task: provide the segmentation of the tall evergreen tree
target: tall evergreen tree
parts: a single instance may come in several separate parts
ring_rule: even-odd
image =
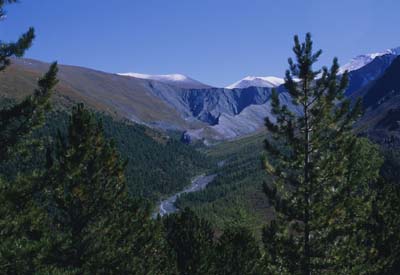
[[[9,274],[17,274],[32,273],[35,256],[44,244],[40,242],[40,222],[43,217],[35,200],[35,196],[40,188],[35,179],[40,172],[34,171],[28,174],[18,175],[15,180],[10,180],[4,175],[0,175],[0,273]],[[32,145],[38,148],[39,144],[31,136],[32,131],[43,124],[45,111],[49,109],[49,100],[56,82],[57,66],[55,62],[50,67],[49,71],[39,81],[37,90],[21,102],[7,108],[0,110],[0,164],[6,162],[21,152],[25,152],[25,157],[29,157],[31,151],[27,146]],[[11,57],[21,57],[30,46],[34,37],[34,31],[32,27],[20,37],[17,42],[9,43],[0,43],[0,74],[9,66]],[[16,2],[12,0],[0,0],[0,18],[5,16],[4,5]]]
[[[169,261],[167,245],[161,237],[161,226],[151,219],[150,210],[139,206],[145,204],[129,198],[123,172],[126,163],[121,162],[113,143],[109,141],[104,137],[101,123],[95,120],[93,114],[80,104],[73,108],[67,135],[65,139],[60,134],[54,153],[48,153],[48,171],[44,176],[43,180],[46,184],[42,198],[48,210],[48,215],[50,222],[46,235],[46,239],[50,245],[42,254],[41,271],[52,272],[68,272],[72,274],[169,274],[173,271],[174,263]]]
[[[208,222],[198,217],[190,210],[186,208],[180,213],[171,215],[165,218],[164,223],[166,234],[166,238],[169,244],[175,252],[177,257],[177,264],[178,270],[181,275],[211,274],[212,266],[213,234],[213,230]]]
[[[0,175],[0,271],[5,270],[8,274],[30,272],[33,267],[33,260],[43,244],[41,240],[41,229],[44,216],[41,210],[36,197],[43,189],[42,183],[38,180],[42,171],[36,170],[19,174],[11,179],[5,175]],[[45,76],[39,82],[39,88],[35,91],[34,95],[7,109],[0,110],[0,135],[1,147],[0,151],[1,159],[0,163],[6,161],[23,153],[25,158],[30,158],[32,149],[41,145],[39,141],[31,136],[32,131],[43,124],[45,112],[49,105],[49,98],[56,82],[57,65],[53,64]]]
[[[58,69],[56,63],[52,63],[48,71],[38,82],[38,89],[35,90],[33,94],[27,97],[21,102],[7,108],[0,110],[0,142],[2,146],[0,148],[0,162],[3,162],[20,153],[25,153],[29,156],[29,152],[26,151],[30,145],[38,146],[37,140],[34,140],[31,135],[33,130],[43,125],[45,118],[45,113],[50,110],[50,99],[53,89],[58,82],[56,78]]]
[[[49,100],[52,90],[57,83],[56,75],[57,73],[57,64],[53,63],[46,74],[38,83],[39,88],[35,91],[33,95],[26,98],[20,103],[6,109],[0,110],[0,161],[6,161],[10,156],[10,152],[15,152],[18,147],[18,143],[26,140],[26,137],[31,133],[33,129],[42,125],[44,121],[44,113],[49,107]],[[27,49],[30,47],[35,36],[33,27],[28,29],[16,42],[6,43],[0,42],[0,73],[6,69],[10,64],[10,57],[22,57]],[[0,18],[5,16],[4,6],[11,3],[15,3],[17,0],[0,0]]]
[[[321,55],[321,51],[313,52],[313,45],[310,34],[306,34],[305,43],[301,43],[296,35],[293,51],[297,60],[288,59],[290,69],[286,72],[285,87],[291,96],[295,111],[280,103],[279,95],[274,90],[271,101],[272,110],[277,120],[266,119],[266,125],[272,136],[265,140],[265,147],[268,155],[265,161],[265,169],[274,176],[273,184],[265,184],[265,191],[276,209],[277,217],[264,231],[263,237],[267,252],[267,261],[271,273],[280,274],[311,274],[330,273],[357,274],[368,252],[358,244],[363,240],[361,226],[370,212],[372,192],[368,184],[377,178],[381,161],[377,148],[365,140],[359,139],[352,134],[352,125],[360,114],[360,100],[353,105],[347,100],[343,100],[343,94],[348,82],[348,73],[338,76],[339,66],[336,57],[330,69],[323,67],[321,71],[315,71],[313,67]],[[352,263],[344,259],[356,256],[360,259]]]
[[[249,275],[257,275],[261,274],[260,260],[261,256],[259,245],[252,235],[250,231],[244,228],[230,228],[224,232],[216,244],[214,260],[215,264],[215,274],[220,275],[240,275],[244,274]]]

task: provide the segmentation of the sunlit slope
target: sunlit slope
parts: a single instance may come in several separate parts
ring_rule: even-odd
[[[60,81],[57,87],[55,96],[53,98],[57,106],[68,106],[75,102],[82,102],[99,111],[103,111],[113,115],[121,116],[130,120],[146,124],[157,124],[165,128],[189,128],[184,119],[170,106],[152,94],[146,87],[144,80],[112,74],[85,68],[73,66],[60,65],[58,76]],[[36,80],[48,69],[48,64],[30,59],[22,59],[18,60],[13,60],[13,65],[6,71],[0,74],[0,96],[19,99],[33,91],[36,86]]]

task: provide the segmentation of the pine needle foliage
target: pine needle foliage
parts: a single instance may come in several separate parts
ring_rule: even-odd
[[[292,99],[294,110],[282,105],[278,93],[274,91],[270,102],[275,119],[266,119],[265,123],[272,137],[265,140],[265,149],[267,153],[264,163],[265,170],[274,177],[273,183],[264,185],[265,192],[274,206],[278,217],[264,230],[263,237],[267,253],[266,258],[272,274],[319,274],[323,273],[344,274],[359,274],[363,261],[369,254],[358,244],[363,241],[361,227],[371,208],[371,199],[373,193],[368,185],[377,178],[382,161],[376,148],[366,140],[358,138],[352,134],[352,125],[361,114],[361,101],[353,103],[343,98],[348,82],[348,72],[340,75],[338,61],[334,58],[331,68],[323,67],[320,71],[313,68],[323,51],[314,51],[311,35],[307,34],[304,42],[300,42],[299,37],[295,35],[293,51],[296,59],[288,58],[289,68],[286,73],[285,87]]]

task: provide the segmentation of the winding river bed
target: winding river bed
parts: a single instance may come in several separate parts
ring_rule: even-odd
[[[178,211],[178,209],[174,205],[178,197],[183,194],[188,193],[196,192],[204,189],[209,183],[213,181],[216,176],[216,174],[211,174],[213,175],[200,175],[193,179],[191,185],[187,187],[183,190],[175,194],[160,202],[157,213],[155,213],[161,216],[167,215]]]

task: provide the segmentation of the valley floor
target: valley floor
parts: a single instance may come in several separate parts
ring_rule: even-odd
[[[219,164],[212,173],[218,174],[214,180],[208,184],[206,188],[194,193],[187,193],[183,194],[176,199],[175,207],[182,209],[188,207],[201,217],[207,219],[213,226],[218,233],[228,227],[237,226],[245,227],[249,229],[259,238],[261,229],[267,222],[273,218],[274,214],[262,189],[263,182],[268,180],[267,174],[263,171],[261,163],[263,148],[264,133],[258,134],[233,141],[223,142],[217,145],[201,149],[207,156]]]

